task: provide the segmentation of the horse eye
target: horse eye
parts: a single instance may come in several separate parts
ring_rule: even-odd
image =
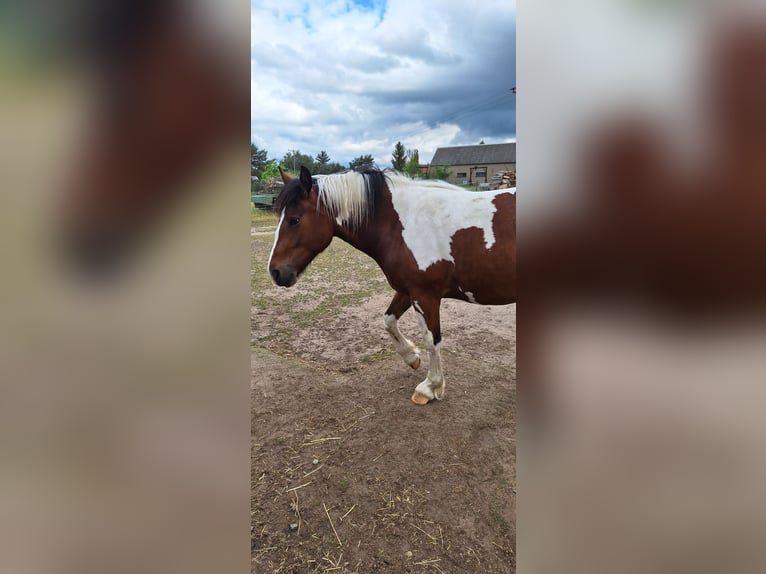
[[[300,220],[300,218],[296,217],[290,217],[288,221],[289,226],[291,226],[291,227],[299,224]]]

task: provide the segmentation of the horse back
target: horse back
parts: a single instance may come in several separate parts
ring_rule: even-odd
[[[378,254],[377,260],[393,288],[414,298],[426,295],[453,298],[480,304],[509,304],[516,300],[516,199],[513,191],[471,192],[451,186],[435,184],[421,188],[410,182],[411,189],[400,189],[391,195],[391,214],[396,222],[395,232],[377,233],[375,237]]]
[[[492,202],[495,210],[492,219],[492,232],[495,240],[490,245],[485,231],[476,227],[469,227],[456,231],[452,238],[451,246],[454,263],[453,271],[447,297],[460,299],[483,304],[508,304],[516,301],[516,200],[515,193],[508,192],[496,195]]]

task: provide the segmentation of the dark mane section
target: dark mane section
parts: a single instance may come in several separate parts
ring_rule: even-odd
[[[364,192],[368,218],[373,217],[380,198],[385,191],[388,180],[387,170],[382,170],[372,167],[366,167],[356,170],[349,170],[336,174],[331,174],[323,177],[331,178],[344,175],[350,173],[357,173],[362,176],[364,184]],[[298,178],[294,178],[285,185],[277,197],[275,204],[275,210],[280,213],[295,202],[304,198],[304,192]]]
[[[365,185],[365,191],[368,208],[368,218],[374,217],[375,211],[380,199],[384,193],[387,185],[388,177],[386,172],[377,168],[371,167],[367,167],[355,171],[363,176]]]
[[[298,178],[294,178],[286,184],[280,192],[275,203],[275,210],[279,213],[292,204],[302,198],[304,192],[301,187],[300,182]]]

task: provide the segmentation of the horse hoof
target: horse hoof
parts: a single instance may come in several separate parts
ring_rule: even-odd
[[[421,361],[420,357],[417,357],[410,365],[413,370],[417,370],[420,366],[421,365]]]
[[[412,402],[418,405],[426,405],[429,401],[430,399],[426,396],[416,391],[415,391],[412,396],[411,398]]]

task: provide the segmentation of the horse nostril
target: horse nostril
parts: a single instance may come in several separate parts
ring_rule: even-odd
[[[280,272],[278,269],[274,269],[272,270],[271,271],[271,275],[274,281],[274,282],[278,283],[280,278]]]

